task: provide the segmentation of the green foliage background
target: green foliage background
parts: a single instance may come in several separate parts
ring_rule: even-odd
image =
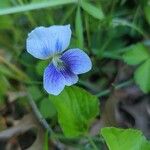
[[[3,106],[7,95],[11,92],[17,92],[16,97],[22,101],[26,101],[27,97],[20,96],[20,93],[25,90],[30,93],[44,117],[52,120],[52,125],[55,122],[57,111],[59,115],[58,119],[60,124],[63,129],[65,134],[71,136],[83,134],[89,128],[91,121],[98,114],[98,98],[91,98],[96,100],[92,107],[89,102],[90,98],[89,98],[85,106],[93,112],[92,116],[84,117],[86,113],[81,111],[77,117],[72,109],[72,105],[69,113],[73,116],[71,119],[70,124],[73,128],[70,132],[64,124],[66,118],[63,117],[65,103],[63,101],[63,94],[67,95],[68,89],[65,90],[60,97],[54,98],[48,96],[44,91],[42,85],[42,77],[43,71],[48,62],[36,60],[26,52],[26,43],[25,43],[28,33],[37,26],[50,26],[55,24],[59,25],[70,24],[72,31],[72,38],[70,47],[79,47],[88,53],[92,59],[93,65],[92,71],[80,77],[78,85],[86,89],[90,92],[99,96],[104,95],[109,93],[109,91],[103,92],[103,90],[109,87],[111,77],[107,76],[108,74],[115,75],[119,69],[115,66],[111,67],[106,65],[108,61],[114,63],[120,61],[136,67],[133,79],[141,89],[142,91],[146,93],[150,92],[150,56],[149,52],[150,46],[150,0],[66,0],[1,0],[0,3],[0,106]],[[77,99],[79,104],[77,107],[79,107],[81,103],[83,105],[81,97],[78,98],[73,97],[72,99],[73,94],[69,94],[72,95],[66,101],[74,100],[73,103]],[[78,120],[81,123],[82,129],[81,131],[75,128]],[[77,91],[86,97],[88,94],[92,97],[92,95],[77,89]],[[99,79],[92,80],[95,76]],[[104,137],[108,135],[103,132]],[[75,121],[71,121],[73,117]],[[148,147],[144,149],[148,150]]]

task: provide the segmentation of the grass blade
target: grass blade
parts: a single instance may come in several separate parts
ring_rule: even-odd
[[[76,17],[75,24],[76,30],[77,42],[77,46],[82,49],[83,49],[84,42],[83,33],[83,28],[81,14],[80,7],[77,8]]]
[[[39,9],[50,7],[60,6],[62,5],[69,4],[77,2],[77,0],[50,0],[52,1],[48,1],[39,3],[33,3],[21,6],[18,6],[4,9],[0,9],[0,15],[4,15],[18,13],[28,11]]]
[[[103,9],[99,7],[99,8],[87,2],[83,1],[81,3],[82,8],[89,14],[95,18],[99,19],[100,20],[104,19],[104,14],[102,10]]]

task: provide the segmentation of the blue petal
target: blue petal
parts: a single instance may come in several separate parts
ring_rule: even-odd
[[[44,80],[43,78],[44,85],[44,89],[50,94],[56,95],[60,94],[60,92],[64,89],[65,85],[65,80],[62,74],[58,71],[57,70],[53,64],[51,64],[45,69],[44,74]]]
[[[60,53],[66,49],[69,45],[71,36],[71,32],[70,25],[60,26],[58,26],[54,25],[56,26],[46,27],[38,27],[35,29],[30,33],[29,33],[26,44],[27,48],[27,51],[32,55],[37,58],[42,59],[46,59],[53,55],[57,53]]]
[[[67,68],[56,68],[53,64],[52,62],[45,70],[44,73],[44,89],[50,94],[56,95],[60,94],[63,89],[64,89],[65,85],[69,86],[76,83],[78,80],[78,76],[73,73]]]
[[[81,74],[89,71],[89,69],[90,71],[92,67],[92,63],[89,57],[86,53],[79,49],[71,49],[67,51],[62,55],[62,57],[61,58],[70,69],[72,73],[73,72],[75,74]]]
[[[59,71],[61,72],[61,73],[64,77],[65,81],[65,85],[70,86],[78,82],[78,76],[76,74],[72,73],[70,69],[69,68],[65,68]]]

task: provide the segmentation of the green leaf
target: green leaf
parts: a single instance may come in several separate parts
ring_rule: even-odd
[[[96,7],[93,5],[87,2],[83,1],[81,3],[82,8],[88,13],[90,14],[88,15],[94,16],[92,17],[96,18],[100,20],[104,19],[104,14],[101,7],[97,8],[99,7]]]
[[[45,98],[46,99],[41,100],[40,107],[40,111],[44,118],[52,118],[56,113],[56,109],[55,109],[53,104],[52,103],[49,99]]]
[[[147,48],[141,43],[139,43],[128,47],[127,50],[127,51],[123,56],[123,60],[128,64],[132,65],[136,65],[141,63],[146,60],[150,57],[150,53],[149,53]]]
[[[74,86],[70,87],[66,87],[64,91],[58,96],[56,96],[50,95],[50,99],[53,103],[58,113],[58,120],[61,127],[66,137],[74,137],[82,135],[87,133],[88,130],[92,120],[94,119],[99,112],[99,106],[97,97],[92,95],[86,91],[81,88]]]
[[[134,73],[134,77],[136,84],[138,84],[141,90],[146,93],[150,92],[150,77],[149,79],[150,75],[150,54],[148,50],[142,43],[138,43],[138,44],[133,45],[128,48],[127,49],[127,50],[123,56],[123,60],[128,64],[132,65],[136,65],[141,64]]]
[[[142,146],[141,150],[150,150],[150,142],[149,141],[145,141],[143,145]]]
[[[145,62],[136,70],[134,74],[134,78],[136,82],[145,93],[148,93],[150,90],[150,58]]]
[[[84,44],[83,29],[82,21],[80,7],[78,7],[76,14],[75,26],[76,30],[77,42],[77,46],[82,49]]]
[[[150,25],[150,5],[147,4],[144,8],[144,12],[147,20]]]
[[[101,130],[101,134],[105,140],[107,145],[109,149],[110,150],[149,150],[150,148],[150,142],[146,141],[145,137],[142,134],[139,130],[129,129],[120,129],[112,127],[113,128],[106,127],[108,128],[102,128]]]

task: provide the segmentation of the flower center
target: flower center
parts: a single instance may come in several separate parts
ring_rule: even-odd
[[[57,55],[53,56],[53,57],[52,61],[55,67],[59,69],[63,69],[65,65],[63,61],[60,59],[60,55]]]

